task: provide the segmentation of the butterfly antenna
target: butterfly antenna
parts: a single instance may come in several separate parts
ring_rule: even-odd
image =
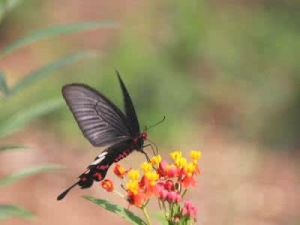
[[[70,190],[76,186],[79,182],[74,183],[72,186],[71,186],[68,188],[57,197],[57,200],[61,200],[67,195]]]
[[[152,125],[147,127],[146,125],[147,130],[148,130],[162,123],[162,121],[163,123],[166,118],[166,116],[163,116],[163,119]]]

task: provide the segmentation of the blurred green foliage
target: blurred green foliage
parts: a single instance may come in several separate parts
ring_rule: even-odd
[[[48,78],[56,71],[67,65],[76,63],[81,60],[96,55],[89,52],[83,51],[76,54],[72,54],[61,58],[55,61],[42,66],[39,68],[27,74],[23,75],[21,79],[13,86],[8,85],[7,78],[4,72],[0,70],[0,85],[1,97],[0,101],[2,110],[0,120],[0,135],[2,142],[6,136],[7,137],[23,127],[33,120],[53,112],[61,106],[63,102],[61,98],[51,99],[45,98],[37,104],[33,104],[30,97],[27,101],[23,101],[24,97],[23,93],[32,86],[42,79]],[[29,45],[40,40],[72,32],[77,32],[89,29],[93,29],[112,25],[105,22],[88,22],[86,23],[81,23],[56,26],[32,33],[8,45],[0,51],[0,61],[5,56],[9,54],[13,51],[25,46]],[[61,166],[50,164],[44,164],[22,169],[18,171],[1,178],[0,181],[0,188],[8,185],[26,177],[41,173],[49,172],[61,169]],[[0,220],[3,220],[12,217],[32,218],[34,214],[18,206],[10,204],[3,204],[1,201],[0,206]],[[10,151],[23,149],[26,147],[15,144],[4,145],[1,141],[0,153]],[[14,103],[14,96],[16,96],[19,95],[19,104]]]
[[[23,0],[0,0],[0,24],[2,20],[6,15],[8,13],[16,7],[21,3],[22,3]]]
[[[59,97],[61,86],[66,83],[79,82],[90,84],[121,105],[121,95],[114,72],[115,68],[120,71],[134,101],[142,124],[151,124],[161,119],[164,114],[168,120],[151,132],[151,136],[156,142],[173,141],[175,147],[183,140],[187,140],[207,127],[214,127],[219,131],[239,138],[262,143],[277,149],[296,149],[299,145],[300,121],[299,117],[300,93],[299,77],[300,67],[298,60],[300,56],[300,20],[299,13],[300,5],[298,1],[272,1],[262,0],[253,2],[237,1],[233,2],[194,0],[156,1],[143,3],[136,11],[131,13],[123,23],[117,40],[112,40],[106,51],[105,57],[59,72],[55,77],[41,82],[24,96],[30,96],[37,91],[43,90],[43,95],[31,97],[31,102],[51,97]],[[63,137],[79,136],[80,132],[66,106],[61,112],[50,115],[46,121]],[[4,31],[13,30],[16,22],[32,17],[30,13],[36,6],[30,1],[23,5],[22,12],[17,10],[3,22]],[[54,52],[62,51],[61,46],[49,42],[48,49]],[[16,99],[14,104],[26,104],[26,99]],[[70,47],[67,40],[61,40],[66,43],[65,51],[69,51]],[[47,7],[47,1],[43,2],[39,7]],[[44,16],[37,14],[41,24]],[[32,22],[35,27],[36,23],[28,19],[28,28]]]
[[[33,214],[29,211],[20,207],[13,205],[5,205],[1,204],[0,207],[0,220],[9,219],[7,218],[14,217],[19,217],[29,219],[33,218]]]

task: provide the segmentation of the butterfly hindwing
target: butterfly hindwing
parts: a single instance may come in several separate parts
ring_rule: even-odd
[[[134,150],[131,146],[130,144],[130,140],[126,141],[120,142],[113,145],[109,147],[99,154],[95,159],[88,167],[86,171],[79,176],[79,180],[64,191],[57,197],[57,200],[62,200],[68,193],[73,188],[78,185],[79,186],[83,189],[91,187],[95,180],[96,181],[98,182],[104,179],[109,168],[112,164],[119,161],[127,156]]]
[[[79,184],[82,188],[86,188],[91,186],[93,182],[90,181],[100,181],[104,179],[108,170],[113,163],[115,163],[128,156],[133,150],[130,146],[130,141],[125,141],[116,144],[109,147],[98,155],[94,160],[88,167],[87,171],[80,176],[80,180]]]
[[[90,141],[92,145],[97,146],[102,146],[117,143],[131,138],[131,134],[127,119],[120,109],[104,96],[97,91],[90,87],[86,85],[80,84],[70,84],[63,87],[63,95],[79,126],[85,137]]]

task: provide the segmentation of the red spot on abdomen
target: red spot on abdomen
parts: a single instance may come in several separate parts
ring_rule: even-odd
[[[100,170],[107,170],[109,167],[109,165],[98,165],[96,168]]]
[[[94,179],[98,181],[102,180],[103,177],[102,176],[100,173],[95,173],[93,176]]]

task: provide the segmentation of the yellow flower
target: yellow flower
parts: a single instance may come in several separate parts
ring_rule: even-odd
[[[175,161],[177,160],[177,159],[182,157],[182,153],[179,151],[174,151],[170,153],[171,158]]]
[[[195,171],[196,169],[196,165],[193,163],[189,163],[185,165],[184,169],[187,176],[191,177]]]
[[[159,179],[159,175],[155,172],[147,172],[146,174],[145,172],[145,176],[149,182],[151,186],[154,186],[155,185],[157,180]]]
[[[136,195],[138,193],[139,189],[138,181],[134,180],[129,180],[126,185],[127,192],[128,191],[129,191]]]
[[[175,161],[175,165],[180,168],[184,168],[186,166],[187,162],[187,160],[183,157],[179,157],[181,158],[177,158]]]
[[[136,181],[137,180],[139,179],[140,175],[139,171],[137,170],[133,170],[133,169],[129,171],[128,174],[129,178]]]
[[[157,165],[158,166],[161,161],[161,156],[159,155],[155,155],[157,156],[153,156],[150,161],[151,161],[152,165]]]
[[[190,156],[195,164],[196,162],[197,164],[197,161],[201,158],[202,154],[202,152],[201,151],[197,151],[191,150],[190,152]]]
[[[153,170],[152,164],[147,162],[143,162],[145,163],[142,163],[141,168],[142,169],[144,173],[149,172]]]

